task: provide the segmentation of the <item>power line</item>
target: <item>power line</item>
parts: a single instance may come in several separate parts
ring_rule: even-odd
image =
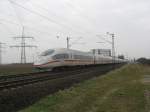
[[[94,21],[90,19],[92,18],[90,18],[82,12],[78,9],[80,8],[78,8],[69,1],[65,2],[65,4],[73,9],[77,12],[79,12],[78,15],[83,18],[87,20],[91,23],[91,22],[95,25],[93,22]]]
[[[71,30],[75,32],[77,32],[81,34],[86,34],[87,36],[87,32],[83,32],[78,30],[79,31],[75,30],[69,26],[67,26],[64,24],[59,22],[54,19],[53,19],[41,14],[41,13],[38,12],[25,7],[21,5],[16,2],[15,2],[12,0],[8,0],[12,2],[10,3],[12,3],[17,6],[27,11],[40,17],[54,24],[56,24],[62,27],[63,28],[67,28],[65,29]],[[48,10],[44,8],[43,10]],[[89,32],[88,31],[88,33],[89,33]],[[92,36],[93,36],[93,35],[92,34]]]
[[[30,4],[35,6],[36,5],[36,7],[40,8],[41,9],[45,11],[52,14],[53,16],[57,17],[57,19],[60,18],[60,16],[58,16],[58,15],[52,12],[51,12],[48,9],[39,5],[39,4],[35,4],[35,3],[34,4],[30,2]],[[61,20],[66,21],[68,22],[68,20],[66,20],[66,18],[63,18],[61,17]],[[89,33],[89,31],[81,32],[80,33],[85,33],[86,34]],[[79,26],[78,25],[75,25],[76,28],[79,28]],[[84,29],[89,30],[85,28]],[[60,21],[60,20],[59,21]],[[66,22],[65,22],[66,23]],[[73,26],[74,26],[74,25]]]
[[[22,8],[27,11],[31,13],[39,16],[49,21],[50,22],[54,23],[62,27],[64,27],[70,30],[73,30],[74,31],[72,28],[67,26],[63,24],[58,22],[55,20],[43,15],[42,14],[38,12],[25,7],[11,0],[8,1],[12,1],[10,2],[17,6]],[[43,10],[48,10],[44,8],[43,8]],[[79,31],[79,32],[83,34],[83,32]],[[84,32],[84,34],[88,34],[86,33]],[[88,33],[89,33],[89,32],[88,31]],[[90,33],[91,35],[91,32]]]
[[[84,43],[77,43],[84,37],[79,37],[79,38],[75,40],[75,41],[70,44],[70,48],[71,47],[76,44],[86,44]]]
[[[11,20],[8,20],[0,18],[0,21],[2,21],[12,24],[19,26],[21,25]]]
[[[20,15],[19,16],[18,12],[15,7],[11,0],[8,0],[13,8],[16,15],[19,21],[21,26],[23,27],[23,24],[21,20]]]
[[[67,43],[67,47],[66,45],[67,49],[70,49],[71,45],[70,44],[70,39],[72,39],[68,36],[66,39]],[[58,40],[60,37],[60,36],[56,36]]]
[[[112,44],[112,42],[108,40],[105,39],[105,37],[104,39],[102,35],[96,35],[97,37],[101,39],[110,44]]]
[[[30,27],[28,25],[24,25],[24,28],[30,29],[35,31],[39,33],[39,32],[49,35],[53,35],[48,32],[43,31],[36,28]],[[15,22],[11,20],[1,19],[0,17],[0,21],[4,21],[4,22],[16,25],[20,27],[20,24]],[[1,24],[2,24],[2,23],[1,22]]]
[[[37,12],[29,9],[11,0],[9,0],[9,1],[17,6],[22,8],[27,11],[31,13],[39,16],[43,18],[52,23],[54,23],[62,27],[63,29],[64,27],[70,30],[75,31],[73,29],[69,27],[64,25],[65,24],[59,23],[56,21],[52,19]],[[82,33],[81,31],[80,33]]]
[[[31,13],[39,16],[49,21],[50,22],[54,23],[64,28],[64,27],[68,29],[82,34],[86,34],[86,36],[88,32],[89,33],[89,31],[87,32],[77,31],[73,29],[70,27],[66,26],[66,25],[56,21],[57,20],[55,20],[43,15],[40,13],[36,11],[31,10],[17,3],[12,0],[9,0],[11,3],[12,4],[22,8],[27,11]],[[42,8],[41,6],[42,9],[48,12],[49,12],[46,8]],[[17,15],[17,12],[16,13]],[[18,16],[19,18],[19,15]],[[59,18],[59,17],[58,16],[58,18]],[[90,33],[91,35],[91,32]]]
[[[2,23],[0,23],[11,35],[14,35],[14,33],[7,27],[8,26]]]
[[[71,37],[68,36],[66,39],[67,43],[67,49],[70,49],[73,45],[78,44],[86,44],[84,43],[79,43],[77,42],[83,38],[84,37],[80,37],[74,41],[75,42],[70,43]],[[56,36],[58,40],[60,37],[60,36]]]
[[[115,51],[115,34],[113,33],[106,32],[107,35],[111,36],[112,40],[113,41],[109,41],[104,38],[100,35],[95,35],[98,37],[102,39],[106,42],[112,45],[112,61],[115,62],[115,54],[116,56]]]
[[[33,39],[33,37],[30,37],[24,36],[24,28],[23,26],[22,32],[22,36],[18,37],[13,37],[16,39],[21,39],[21,45],[17,45],[11,46],[9,47],[21,48],[21,62],[22,64],[26,63],[26,48],[31,48],[36,47],[38,46],[30,45],[26,45],[26,44],[25,40],[28,39]]]
[[[3,51],[2,52],[3,46],[4,45],[6,44],[1,42],[0,42],[0,64],[2,64],[2,53]]]

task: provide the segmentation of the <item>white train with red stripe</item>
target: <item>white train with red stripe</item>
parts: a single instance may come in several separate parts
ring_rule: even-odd
[[[108,56],[106,56],[94,54],[91,52],[83,52],[75,50],[68,49],[64,48],[59,48],[61,49],[51,49],[44,51],[46,52],[41,53],[41,54],[38,58],[34,63],[34,66],[37,68],[41,68],[39,69],[46,68],[52,69],[54,68],[66,66],[79,66],[100,64],[105,64],[118,63],[122,63],[126,61],[121,59],[116,58],[113,60],[112,61],[112,57]]]

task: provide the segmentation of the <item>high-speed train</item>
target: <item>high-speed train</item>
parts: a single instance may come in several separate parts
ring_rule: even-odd
[[[91,52],[83,52],[75,50],[68,49],[64,48],[59,48],[57,49],[51,49],[47,50],[39,55],[38,59],[34,62],[34,67],[41,69],[46,68],[51,69],[59,67],[72,66],[81,66],[88,65],[105,64],[118,63],[122,63],[126,61],[121,59],[116,58],[112,60],[112,57],[108,56],[98,55],[99,54],[94,54]]]

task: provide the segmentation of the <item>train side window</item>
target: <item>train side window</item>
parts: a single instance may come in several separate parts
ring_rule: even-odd
[[[92,57],[90,56],[78,55],[74,55],[74,58],[77,59],[86,59],[84,60],[88,59],[92,59]]]
[[[57,54],[53,56],[53,59],[68,59],[69,57],[69,55],[67,54]]]

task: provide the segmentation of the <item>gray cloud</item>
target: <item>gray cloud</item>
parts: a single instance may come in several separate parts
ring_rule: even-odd
[[[26,41],[30,44],[36,44],[40,47],[35,51],[34,49],[27,52],[29,59],[27,60],[32,60],[35,54],[49,48],[62,47],[66,47],[66,37],[70,36],[73,43],[77,38],[82,37],[84,38],[79,41],[86,43],[82,45],[78,44],[71,47],[79,50],[87,51],[93,48],[111,48],[111,45],[107,44],[97,44],[98,41],[104,41],[95,36],[98,34],[103,35],[108,31],[116,33],[116,49],[118,54],[123,53],[128,56],[133,58],[134,57],[138,58],[143,56],[150,57],[150,52],[147,51],[150,49],[149,41],[150,41],[149,35],[150,29],[150,1],[148,0],[101,0],[37,0],[13,0],[13,1],[30,10],[39,14],[39,15],[33,13],[23,8],[16,5],[10,3],[6,0],[1,0],[0,3],[0,39],[3,42],[5,42],[9,45],[16,44],[20,41],[15,41],[10,37],[21,35],[21,24],[25,25],[25,36],[34,36],[36,40],[32,42],[31,40]],[[19,62],[19,50],[7,48],[3,56],[3,62]],[[60,37],[58,40],[56,37],[58,34]]]

